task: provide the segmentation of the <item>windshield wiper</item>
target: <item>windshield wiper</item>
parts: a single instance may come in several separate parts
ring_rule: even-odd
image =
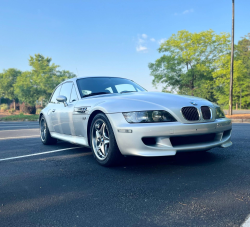
[[[98,93],[93,93],[86,95],[83,96],[83,98],[86,97],[98,95],[105,94],[110,94],[106,92],[96,92]]]
[[[123,91],[119,93],[127,93],[134,92],[138,92],[136,91]]]

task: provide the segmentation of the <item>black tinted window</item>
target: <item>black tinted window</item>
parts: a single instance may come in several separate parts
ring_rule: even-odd
[[[65,96],[67,99],[68,102],[70,100],[70,96],[72,88],[73,83],[72,82],[68,82],[63,84],[61,89],[60,94],[61,95]]]
[[[92,78],[85,78],[77,80],[78,88],[80,93],[82,97],[97,94],[102,94],[119,93],[136,92],[140,92],[147,91],[132,81],[125,79],[121,78],[95,77]]]
[[[58,87],[57,87],[53,94],[53,95],[50,102],[53,103],[58,103],[56,99],[60,94],[60,92],[61,86],[60,86]]]

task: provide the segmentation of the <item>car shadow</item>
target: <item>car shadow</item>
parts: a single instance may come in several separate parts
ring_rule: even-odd
[[[223,161],[224,157],[219,152],[213,151],[210,151],[206,152],[182,152],[178,153],[174,156],[154,157],[145,157],[127,156],[124,161],[123,166],[131,167],[136,166],[144,166],[165,165],[187,166],[205,165],[214,164]]]

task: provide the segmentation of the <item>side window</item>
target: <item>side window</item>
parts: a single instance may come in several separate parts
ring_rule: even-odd
[[[67,98],[67,102],[69,102],[70,98],[70,96],[72,88],[73,83],[71,82],[67,82],[63,84],[61,89],[60,94],[61,95],[65,96]]]
[[[52,99],[51,97],[50,103],[56,103],[54,104],[58,103],[56,99],[59,95],[60,93],[61,86],[60,86],[58,87],[57,87],[53,94]]]
[[[118,84],[120,85],[115,85],[116,88],[119,94],[121,92],[132,91],[136,91],[135,87],[133,85],[129,84]]]
[[[73,85],[71,93],[70,102],[70,103],[78,100],[78,98],[75,88],[75,86]]]

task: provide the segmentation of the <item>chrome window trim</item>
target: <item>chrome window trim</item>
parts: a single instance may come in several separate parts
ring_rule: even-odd
[[[52,103],[51,101],[52,98],[57,88],[63,84],[60,83],[54,90],[49,100],[49,103]],[[60,95],[61,87],[60,89],[59,93]],[[53,103],[54,104],[60,104],[58,103]]]
[[[74,103],[72,102],[71,101],[71,97],[73,89],[75,89],[77,98],[76,102],[77,101],[79,100],[78,92],[77,94],[77,89],[75,88],[75,84],[73,83],[70,94],[70,99],[69,103]]]

